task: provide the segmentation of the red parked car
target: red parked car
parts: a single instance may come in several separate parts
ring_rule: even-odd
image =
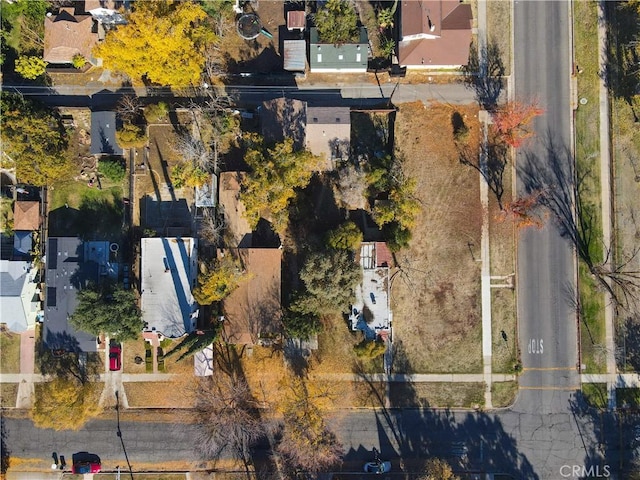
[[[118,344],[111,344],[109,351],[109,367],[110,371],[119,371],[121,368],[121,346]]]
[[[72,473],[75,474],[100,473],[101,469],[101,463],[94,461],[79,461],[72,464]]]

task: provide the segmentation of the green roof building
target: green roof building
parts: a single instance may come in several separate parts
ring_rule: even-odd
[[[317,28],[313,27],[310,31],[309,64],[311,72],[326,72],[357,73],[366,72],[368,61],[368,37],[366,27],[360,27],[360,35],[357,43],[348,43],[337,45],[324,43],[320,43]]]

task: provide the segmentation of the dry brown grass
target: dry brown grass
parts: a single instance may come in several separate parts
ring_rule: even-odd
[[[394,314],[394,340],[399,349],[395,364],[396,370],[419,372],[478,372],[481,367],[480,269],[479,254],[482,216],[479,188],[479,176],[477,172],[460,164],[454,142],[451,119],[453,112],[460,112],[469,128],[469,145],[477,147],[479,138],[478,107],[435,104],[425,107],[419,102],[400,105],[396,120],[396,154],[404,158],[404,172],[417,180],[417,196],[423,206],[409,247],[395,254],[400,271],[395,275],[392,286],[392,307]]]
[[[487,2],[487,37],[489,41],[495,43],[499,47],[502,54],[502,61],[505,68],[505,75],[509,75],[511,68],[511,2],[495,0]]]
[[[138,339],[125,342],[122,349],[122,368],[125,373],[133,373],[137,374],[142,373],[146,373],[145,360],[145,343],[141,336]],[[143,360],[140,364],[136,364],[135,361],[136,356],[139,356]]]
[[[390,393],[391,404],[395,407],[430,407],[453,408],[474,408],[484,406],[484,383],[392,383]]]
[[[170,380],[162,382],[129,382],[124,384],[127,399],[130,407],[135,408],[139,407],[146,408],[192,408],[194,403],[193,390],[192,385],[196,378],[192,375],[177,375]]]
[[[0,383],[0,407],[5,408],[13,408],[16,406],[18,390],[19,384],[15,383]]]

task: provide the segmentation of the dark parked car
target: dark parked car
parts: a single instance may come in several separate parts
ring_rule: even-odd
[[[385,461],[375,460],[377,461],[367,462],[364,466],[364,472],[369,473],[381,474],[391,472],[391,462]]]
[[[119,371],[121,368],[121,346],[118,344],[111,344],[109,351],[109,367],[110,371]]]

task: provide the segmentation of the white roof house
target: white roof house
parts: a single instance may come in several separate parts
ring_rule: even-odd
[[[355,288],[355,301],[351,309],[350,319],[352,330],[362,330],[367,338],[373,340],[379,335],[385,335],[390,333],[392,321],[392,313],[390,307],[390,281],[389,274],[392,258],[385,242],[363,242],[357,259],[362,269],[363,275],[363,282]]]
[[[197,274],[197,239],[188,237],[160,237],[158,238],[142,238],[141,243],[141,308],[146,330],[172,338],[179,337],[194,330],[196,326],[198,307],[190,291],[195,285]]]
[[[32,269],[30,262],[1,260],[0,265],[0,322],[6,325],[10,331],[17,333],[34,328],[37,316],[41,313],[41,305],[36,280],[37,269]]]

